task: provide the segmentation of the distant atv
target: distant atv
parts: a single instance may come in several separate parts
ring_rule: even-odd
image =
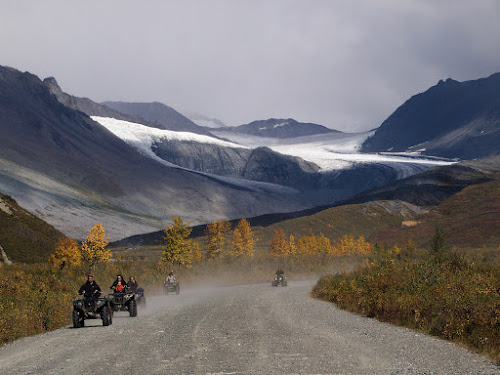
[[[280,286],[286,287],[287,285],[287,281],[283,275],[284,274],[278,274],[280,275],[275,275],[274,279],[271,283],[272,286],[277,286],[282,285]]]
[[[108,297],[110,300],[111,312],[119,311],[128,311],[131,317],[137,317],[137,308],[136,293],[129,289],[125,289],[122,291],[116,291],[112,294],[109,294]]]
[[[99,298],[98,294],[93,298],[85,297],[79,300],[73,301],[73,314],[72,312],[73,327],[76,328],[84,327],[84,323],[85,319],[102,319],[103,327],[112,324],[112,312],[109,298]]]
[[[143,288],[137,288],[135,291],[135,298],[138,306],[141,306],[141,304],[144,308],[146,305],[146,299],[145,295],[144,290]]]
[[[178,282],[170,282],[164,281],[163,288],[164,294],[169,295],[167,294],[174,293],[177,295],[181,294],[180,293],[180,286]]]

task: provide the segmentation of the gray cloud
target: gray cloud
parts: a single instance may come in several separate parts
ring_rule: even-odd
[[[300,121],[309,121],[346,131],[358,131],[376,127],[409,97],[449,77],[459,80],[476,79],[500,71],[500,24],[497,18],[500,13],[500,2],[493,0],[461,1],[361,0],[345,1],[297,0],[129,1],[98,1],[72,2],[62,1],[42,1],[4,2],[0,7],[0,40],[2,47],[0,64],[31,72],[42,77],[55,76],[65,92],[95,100],[159,101],[178,109],[188,109],[219,118],[229,124],[234,125],[271,117],[292,117]]]

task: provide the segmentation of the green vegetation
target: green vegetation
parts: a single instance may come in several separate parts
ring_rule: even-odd
[[[359,266],[352,272],[322,277],[311,292],[318,298],[335,303],[341,308],[383,321],[408,327],[463,344],[500,362],[500,250],[490,262],[476,262],[465,252],[444,250],[441,233],[437,231],[432,241],[437,247],[428,251],[418,251],[411,242],[404,249],[376,246],[373,255],[367,259],[363,266]]]

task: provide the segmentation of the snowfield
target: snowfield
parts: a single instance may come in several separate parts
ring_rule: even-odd
[[[374,131],[362,133],[334,133],[283,139],[261,137],[234,133],[223,131],[213,130],[212,133],[217,136],[252,148],[266,146],[279,153],[300,157],[305,160],[316,163],[324,171],[344,169],[352,167],[356,163],[401,163],[424,164],[431,166],[454,164],[453,162],[440,158],[431,158],[423,157],[417,153],[400,153],[394,154],[386,153],[380,154],[360,153],[359,151],[363,142],[369,137],[373,135]]]
[[[363,142],[369,137],[373,135],[374,131],[362,133],[334,133],[283,139],[262,137],[243,134],[237,134],[215,129],[210,129],[214,135],[227,141],[208,136],[185,132],[179,132],[149,127],[144,125],[106,117],[92,116],[93,120],[101,124],[114,134],[144,154],[164,164],[173,165],[158,157],[151,149],[155,143],[163,140],[211,144],[223,147],[236,148],[248,148],[267,147],[279,153],[298,157],[316,164],[324,171],[340,170],[350,168],[357,163],[423,164],[431,166],[454,164],[446,159],[421,157],[418,153],[360,153],[359,150]]]
[[[217,145],[222,147],[239,148],[247,148],[247,147],[208,136],[196,134],[189,132],[179,132],[155,128],[140,124],[112,118],[95,116],[91,116],[92,119],[106,128],[115,135],[147,156],[164,163],[165,161],[157,156],[152,150],[152,144],[163,140],[174,141],[193,142]]]

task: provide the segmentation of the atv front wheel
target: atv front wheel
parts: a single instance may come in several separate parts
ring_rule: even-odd
[[[109,326],[111,323],[112,325],[112,319],[109,307],[108,306],[104,306],[101,312],[101,317],[103,324],[103,326]]]
[[[131,317],[136,317],[137,315],[137,304],[135,300],[136,299],[131,299],[133,300],[130,300],[128,308],[130,316]]]
[[[176,289],[175,291],[178,296],[180,293],[180,285],[178,285],[177,284]]]
[[[73,327],[75,328],[79,328],[84,326],[84,320],[82,316],[81,318],[81,313],[77,310],[73,310],[72,317],[73,323]]]

